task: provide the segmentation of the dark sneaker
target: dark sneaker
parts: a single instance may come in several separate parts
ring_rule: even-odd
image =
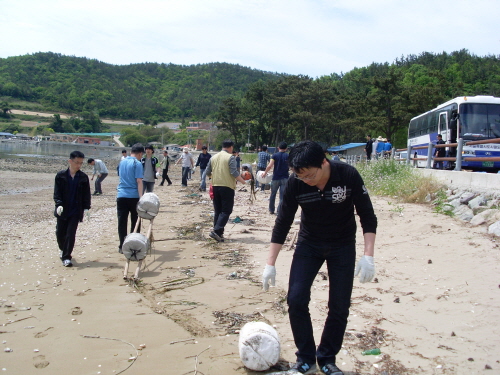
[[[225,240],[215,232],[213,231],[211,232],[210,232],[209,236],[214,239],[218,242],[222,242]]]
[[[316,370],[316,364],[314,364],[310,365],[310,364],[298,361],[288,372],[290,374],[298,373],[303,374],[312,374],[317,371]]]
[[[122,248],[120,247],[119,246],[118,252],[121,254],[123,254]]]
[[[72,260],[67,259],[62,262],[63,264],[63,266],[68,267],[72,267],[73,265],[71,261]]]
[[[334,364],[330,363],[321,367],[321,371],[326,375],[344,375],[344,373]]]

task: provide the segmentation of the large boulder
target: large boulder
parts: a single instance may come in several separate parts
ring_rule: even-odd
[[[460,206],[456,208],[453,212],[456,217],[464,221],[465,221],[469,222],[474,216],[473,211],[466,205],[460,205]]]
[[[463,204],[467,204],[473,199],[477,196],[477,194],[473,192],[466,192],[462,194],[460,198],[460,203]]]
[[[488,227],[488,234],[492,234],[498,237],[500,237],[500,221],[498,221],[492,224]]]
[[[469,201],[468,204],[469,208],[473,210],[481,206],[485,206],[487,202],[486,198],[483,195],[479,195]]]
[[[476,214],[470,222],[471,225],[476,226],[481,225],[487,223],[488,219],[492,216],[496,214],[497,210],[491,209],[486,209],[486,210],[480,213]]]

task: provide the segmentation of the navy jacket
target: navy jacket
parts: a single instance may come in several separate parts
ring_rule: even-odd
[[[70,200],[69,193],[68,169],[66,169],[57,173],[55,178],[54,193],[53,197],[55,204],[54,216],[65,220],[67,217],[70,205],[69,200]],[[84,209],[91,209],[91,195],[89,179],[87,175],[81,171],[76,172],[78,176],[78,185],[76,191],[76,196],[78,212],[78,218],[80,222],[83,221]],[[63,206],[63,212],[60,217],[57,215],[56,210],[58,206]]]

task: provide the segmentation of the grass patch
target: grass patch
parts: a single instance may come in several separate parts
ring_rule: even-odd
[[[441,184],[431,177],[422,176],[413,168],[407,165],[391,160],[384,160],[368,163],[358,163],[356,167],[360,173],[368,189],[372,194],[384,196],[390,196],[402,202],[409,203],[423,203],[429,200],[429,196],[432,200],[442,188]]]

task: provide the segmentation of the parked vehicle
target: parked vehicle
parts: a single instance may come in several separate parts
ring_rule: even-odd
[[[178,159],[183,151],[182,149],[183,148],[176,144],[166,144],[163,149],[167,151],[170,158],[170,159],[174,161]]]

